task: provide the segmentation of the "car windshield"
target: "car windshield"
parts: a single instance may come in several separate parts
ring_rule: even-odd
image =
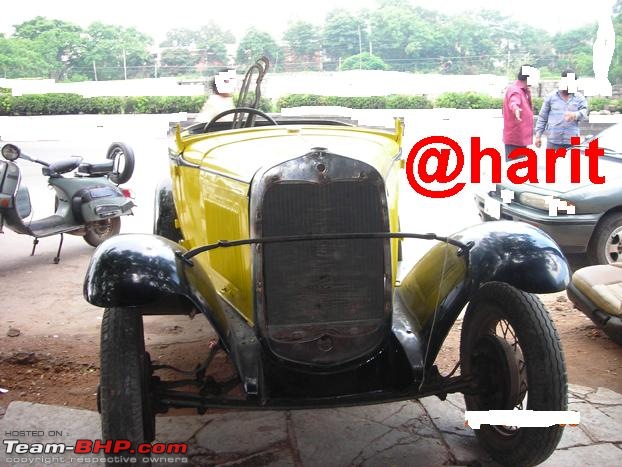
[[[607,153],[606,155],[612,155],[619,158],[622,158],[622,134],[620,125],[616,124],[608,128],[591,138],[590,140],[597,138],[599,147],[606,149]],[[585,144],[589,142],[587,140]]]

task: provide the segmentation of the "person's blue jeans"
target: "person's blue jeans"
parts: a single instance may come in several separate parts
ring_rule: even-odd
[[[550,142],[547,141],[547,149],[554,149],[565,148],[569,148],[573,145],[569,144],[558,144]]]
[[[505,144],[505,160],[507,161],[511,160],[509,159],[509,155],[514,149],[521,148],[526,148],[526,146],[521,146]]]

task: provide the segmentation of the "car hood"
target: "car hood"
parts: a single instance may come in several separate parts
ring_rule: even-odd
[[[263,167],[271,167],[322,148],[329,153],[360,160],[374,167],[381,175],[386,176],[394,160],[399,154],[400,149],[395,135],[387,132],[349,127],[329,127],[317,126],[289,126],[267,127],[225,131],[208,135],[202,135],[189,138],[184,149],[184,159],[200,165],[206,169],[249,184],[256,172]]]
[[[546,168],[545,164],[539,164],[538,169],[538,183],[533,183],[529,182],[519,185],[507,183],[503,185],[511,185],[515,190],[522,191],[530,191],[543,194],[560,193],[560,194],[573,192],[588,187],[596,185],[589,177],[589,172],[588,159],[582,155],[580,158],[579,170],[580,168],[580,181],[576,183],[571,182],[571,167],[570,160],[559,159],[556,166],[554,183],[546,183]],[[598,161],[598,167],[597,174],[605,178],[604,184],[609,185],[614,183],[618,185],[622,179],[622,161],[607,157],[601,157]]]

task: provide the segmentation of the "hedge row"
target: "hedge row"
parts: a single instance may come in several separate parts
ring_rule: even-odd
[[[277,103],[278,108],[305,106],[341,106],[358,109],[418,109],[441,108],[476,109],[502,109],[503,99],[472,92],[459,93],[453,92],[446,92],[432,100],[425,96],[411,95],[400,95],[357,97],[324,96],[305,94],[294,94],[281,97]],[[542,105],[542,98],[534,98],[533,102],[536,113]]]
[[[45,115],[68,114],[119,114],[170,113],[183,112],[196,113],[200,111],[205,101],[205,96],[181,97],[172,96],[162,97],[153,96],[131,97],[101,97],[85,98],[76,94],[50,94],[15,96],[0,91],[0,115]],[[425,96],[411,95],[365,96],[354,97],[324,96],[305,94],[292,94],[281,97],[277,102],[277,109],[302,106],[341,106],[356,109],[429,109],[434,107],[443,108],[476,109],[497,109],[502,107],[502,98],[496,98],[486,95],[469,92],[465,93],[449,93],[438,96],[434,101]],[[590,109],[595,110],[607,109],[613,111],[622,111],[622,100],[592,99],[590,103]],[[273,109],[273,104],[271,100],[262,97],[259,108],[269,113]],[[542,105],[542,98],[534,98],[534,108],[537,113]]]
[[[155,96],[129,97],[99,97],[85,98],[76,94],[49,94],[14,96],[6,93],[0,93],[0,115],[18,116],[69,114],[97,114],[168,113],[185,112],[194,113],[199,112],[205,101],[205,96],[167,96],[163,97]]]
[[[594,97],[589,99],[588,100],[588,106],[591,111],[598,111],[607,110],[613,112],[622,112],[622,99],[615,99],[600,97]]]
[[[323,96],[308,94],[293,94],[282,96],[277,102],[277,108],[283,108],[305,106],[341,106],[356,109],[375,109],[398,108],[423,109],[432,108],[432,103],[426,96],[406,95],[374,96],[354,97],[330,96]]]

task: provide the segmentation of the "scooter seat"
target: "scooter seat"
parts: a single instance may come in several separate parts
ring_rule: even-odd
[[[110,160],[102,163],[82,163],[78,168],[78,172],[92,176],[102,176],[107,174],[113,171],[114,161]]]
[[[615,263],[610,265],[600,265],[583,268],[576,271],[573,275],[572,280],[567,290],[568,297],[578,309],[584,313],[614,341],[622,346],[622,263]]]
[[[48,167],[44,167],[42,170],[43,174],[47,176],[53,176],[70,172],[79,167],[80,163],[81,165],[82,158],[78,156],[73,156],[70,158],[64,159],[51,163]]]

